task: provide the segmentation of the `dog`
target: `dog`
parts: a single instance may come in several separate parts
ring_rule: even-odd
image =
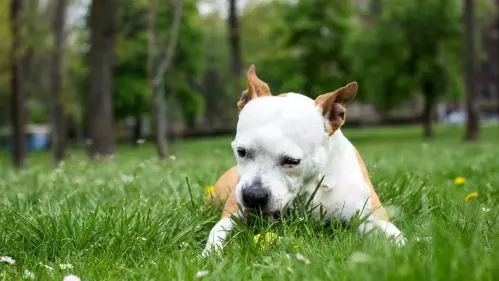
[[[248,89],[244,91],[237,105],[240,111],[235,138],[231,145],[238,163],[222,175],[216,183],[211,196],[212,202],[225,204],[221,218],[211,230],[203,255],[207,255],[213,250],[221,249],[230,231],[234,225],[233,216],[241,218],[254,211],[259,211],[271,215],[292,207],[292,201],[301,195],[310,195],[316,192],[312,200],[313,206],[321,205],[322,210],[326,210],[325,219],[337,218],[347,222],[359,215],[365,218],[357,229],[362,234],[377,228],[401,246],[406,241],[402,233],[389,219],[370,181],[366,167],[358,151],[342,133],[341,128],[345,122],[346,104],[356,96],[358,84],[353,82],[332,92],[322,94],[314,100],[298,93],[289,93],[273,96],[267,84],[257,77],[254,65],[247,72]],[[319,208],[315,208],[314,215],[320,217]]]

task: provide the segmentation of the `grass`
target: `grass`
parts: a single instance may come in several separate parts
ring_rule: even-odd
[[[198,271],[209,271],[205,280],[499,280],[499,161],[498,130],[494,127],[485,128],[483,140],[477,144],[461,142],[462,129],[455,127],[439,127],[435,141],[421,142],[419,127],[396,128],[346,130],[346,134],[358,148],[363,156],[380,197],[394,217],[394,223],[406,233],[408,245],[400,249],[376,232],[363,236],[341,225],[316,222],[306,217],[292,217],[274,224],[260,220],[248,223],[234,232],[222,256],[201,260],[196,258],[203,248],[209,231],[218,219],[220,208],[212,208],[203,203],[203,189],[214,182],[220,174],[235,162],[229,147],[230,137],[175,143],[171,148],[177,159],[161,163],[155,159],[153,147],[146,144],[140,150],[121,146],[114,161],[100,163],[88,163],[82,152],[75,152],[60,168],[51,167],[47,153],[32,153],[28,168],[17,172],[10,167],[8,155],[0,153],[0,256],[9,256],[17,260],[15,265],[0,262],[0,280],[22,280],[25,270],[31,271],[37,280],[62,280],[63,276],[73,273],[85,280],[194,280]],[[263,248],[253,242],[253,235],[270,231],[281,237],[273,244]],[[478,192],[478,197],[467,202],[463,199],[471,192]],[[453,181],[458,176],[466,178],[464,185],[455,185]],[[73,269],[61,269],[59,264],[72,263]],[[186,177],[192,190],[192,201],[187,187]],[[298,253],[306,259],[296,259]],[[46,266],[55,268],[51,273]]]

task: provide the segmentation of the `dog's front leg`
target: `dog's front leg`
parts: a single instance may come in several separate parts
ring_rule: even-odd
[[[377,229],[381,231],[388,237],[394,239],[395,243],[399,246],[405,246],[406,240],[403,234],[395,225],[388,221],[377,218],[375,215],[372,214],[367,217],[367,219],[358,226],[358,231],[363,234],[371,231],[372,230]]]
[[[229,233],[233,229],[234,223],[230,217],[226,217],[218,221],[213,228],[212,228],[208,237],[208,241],[202,254],[203,256],[207,256],[210,252],[222,249]]]
[[[206,246],[202,253],[203,257],[209,255],[212,251],[221,250],[223,247],[229,233],[233,228],[235,224],[231,217],[236,217],[240,218],[244,216],[242,214],[239,210],[239,206],[235,194],[235,190],[232,190],[231,194],[228,197],[224,207],[224,210],[220,219],[211,230],[208,239]]]

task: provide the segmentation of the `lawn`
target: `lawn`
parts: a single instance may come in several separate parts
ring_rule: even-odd
[[[485,127],[483,139],[478,143],[461,142],[462,129],[457,127],[439,127],[434,141],[422,142],[419,127],[372,129],[352,129],[345,132],[362,154],[378,193],[392,215],[394,223],[406,234],[409,243],[401,249],[376,232],[363,236],[342,225],[317,222],[307,218],[292,217],[278,223],[259,221],[241,227],[234,232],[222,256],[214,256],[204,260],[196,258],[203,248],[209,231],[218,219],[220,209],[207,206],[203,203],[204,191],[226,169],[234,164],[229,137],[178,142],[169,147],[176,159],[162,163],[155,160],[153,146],[146,143],[139,149],[121,146],[114,160],[102,163],[88,163],[82,152],[76,152],[62,165],[55,169],[50,165],[48,153],[34,153],[29,160],[29,167],[19,172],[13,171],[6,153],[0,151],[0,256],[10,256],[17,262],[13,265],[0,261],[0,280],[23,280],[28,270],[35,280],[62,280],[65,275],[74,274],[86,280],[194,280],[199,273],[209,280],[499,280],[499,132],[497,127]],[[269,247],[254,243],[253,235],[271,231],[280,237]],[[458,177],[465,178],[463,185],[453,182]],[[465,199],[471,192],[477,192],[477,196]]]

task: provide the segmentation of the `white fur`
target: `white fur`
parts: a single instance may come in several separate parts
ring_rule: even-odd
[[[397,244],[402,245],[405,241],[402,234],[392,223],[378,219],[372,213],[369,195],[369,188],[363,177],[356,155],[356,149],[339,129],[331,137],[325,132],[326,121],[312,99],[299,94],[289,93],[284,97],[278,96],[258,98],[249,102],[240,113],[235,140],[232,145],[238,165],[240,180],[236,188],[236,197],[242,207],[241,188],[251,183],[257,178],[261,179],[263,185],[270,190],[271,198],[267,212],[275,212],[291,206],[292,201],[300,194],[312,194],[323,175],[324,179],[313,201],[314,205],[322,205],[328,218],[339,218],[348,222],[358,214],[366,218],[358,230],[363,233],[377,228],[388,236],[396,239]],[[221,247],[232,224],[230,220],[225,219],[216,224],[210,233],[205,253],[213,247]],[[287,155],[301,160],[300,164],[293,168],[286,168],[279,165],[279,160],[283,155]],[[243,147],[252,152],[252,157],[240,158],[237,153],[237,147]],[[218,233],[223,226],[224,234]]]

